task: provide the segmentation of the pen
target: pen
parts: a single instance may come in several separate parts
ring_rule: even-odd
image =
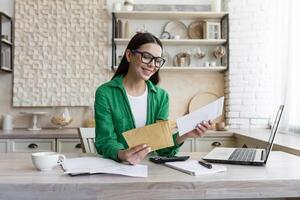
[[[203,161],[198,161],[199,164],[209,169],[213,168],[211,167],[213,166],[209,163],[206,163],[208,162],[201,160]]]

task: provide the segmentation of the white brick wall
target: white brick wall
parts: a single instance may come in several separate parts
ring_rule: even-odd
[[[230,27],[230,67],[228,71],[225,75],[225,93],[226,101],[225,105],[226,117],[226,122],[233,128],[263,128],[268,127],[269,120],[273,115],[272,110],[274,106],[274,101],[272,101],[274,88],[273,70],[271,53],[272,51],[272,37],[273,26],[277,24],[273,17],[275,12],[271,9],[273,0],[228,0],[225,6],[229,13]]]

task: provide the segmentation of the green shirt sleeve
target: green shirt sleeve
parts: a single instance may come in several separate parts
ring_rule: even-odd
[[[114,130],[114,126],[111,112],[111,108],[108,102],[108,98],[101,94],[101,88],[99,88],[96,93],[94,108],[95,110],[95,132],[96,130],[95,146],[98,153],[103,155],[103,157],[108,158],[110,158],[114,160],[119,160],[117,155],[119,150],[121,149],[125,149],[123,144],[119,142],[118,143],[117,136]]]
[[[167,93],[165,91],[165,96],[164,94],[161,100],[160,107],[158,114],[157,120],[167,120],[169,115],[169,97]],[[174,133],[176,134],[173,134],[173,140],[175,145],[171,147],[164,148],[156,151],[157,154],[161,156],[172,156],[176,155],[179,151],[179,147],[184,143],[178,144],[176,143],[176,139],[178,135],[178,133]]]

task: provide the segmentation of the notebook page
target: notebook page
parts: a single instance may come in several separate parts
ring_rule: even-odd
[[[67,159],[61,164],[63,168],[67,174],[72,174],[72,175],[89,173],[91,174],[98,173],[102,173],[117,174],[136,177],[147,177],[148,175],[148,169],[146,165],[131,165],[120,163],[117,162],[110,159],[107,159],[99,157],[81,157],[77,158],[73,158]]]

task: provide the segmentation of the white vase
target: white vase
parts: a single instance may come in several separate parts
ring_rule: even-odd
[[[3,130],[12,130],[13,128],[13,117],[10,115],[4,115],[3,118]]]
[[[221,12],[221,0],[213,0],[209,1],[211,2],[211,11],[214,12]]]

